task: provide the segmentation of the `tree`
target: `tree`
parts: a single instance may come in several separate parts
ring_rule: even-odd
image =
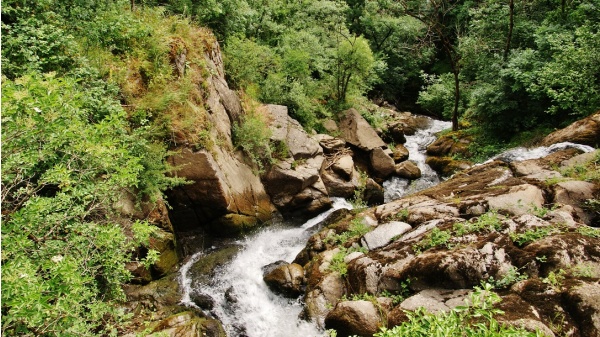
[[[345,102],[350,84],[354,81],[357,83],[367,83],[370,75],[375,63],[375,60],[368,43],[367,40],[359,36],[342,36],[336,53],[334,74],[335,82],[336,98],[340,104]]]
[[[404,0],[402,3],[406,14],[415,18],[423,23],[427,28],[427,33],[423,39],[438,46],[443,52],[450,67],[454,80],[454,103],[451,120],[452,120],[452,128],[454,131],[458,130],[458,116],[460,96],[461,96],[460,89],[461,54],[456,45],[458,38],[465,28],[467,19],[468,8],[470,4],[466,1],[432,0],[425,2]]]

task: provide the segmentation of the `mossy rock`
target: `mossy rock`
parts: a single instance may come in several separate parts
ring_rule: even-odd
[[[210,279],[215,269],[220,266],[228,262],[239,252],[240,246],[235,245],[231,245],[218,250],[203,256],[195,262],[189,271],[191,279],[201,283],[207,283]]]

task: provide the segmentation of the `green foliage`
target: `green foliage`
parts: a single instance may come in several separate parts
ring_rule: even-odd
[[[104,91],[105,99],[100,105],[97,95],[108,88],[97,86],[88,92],[71,77],[56,78],[52,75],[29,74],[13,81],[4,78],[2,85],[2,134],[3,142],[2,171],[3,246],[2,263],[2,311],[3,333],[9,335],[31,335],[88,336],[115,333],[116,324],[128,317],[118,310],[115,302],[125,299],[121,284],[131,277],[125,266],[138,246],[146,244],[153,229],[144,221],[132,225],[122,224],[114,206],[124,191],[140,191],[141,195],[156,196],[160,190],[179,182],[165,177],[164,148],[149,141],[143,129],[129,130],[124,112],[110,91]],[[158,255],[154,251],[146,259],[146,265],[154,262]]]
[[[547,284],[551,286],[556,291],[560,291],[565,278],[566,272],[565,270],[561,269],[557,270],[559,271],[552,271],[548,273],[548,276],[542,279],[542,282]]]
[[[577,228],[576,232],[582,235],[594,238],[600,238],[600,229],[584,225]]]
[[[348,37],[344,36],[342,41],[338,45],[335,56],[334,76],[335,86],[335,96],[338,102],[345,102],[348,93],[352,86],[361,93],[367,88],[370,83],[374,81],[373,77],[374,75],[372,71],[375,65],[375,59],[369,46],[367,40],[359,36]]]
[[[520,281],[525,280],[529,277],[525,274],[521,274],[517,267],[511,266],[508,271],[505,272],[501,279],[495,281],[493,277],[489,278],[486,282],[492,285],[496,289],[504,289],[509,287],[515,283]]]
[[[343,245],[353,239],[361,237],[372,229],[364,222],[364,218],[357,217],[353,219],[350,223],[348,230],[343,232],[339,234],[336,234],[332,236],[328,236],[326,240],[331,243],[339,245]]]
[[[350,202],[352,204],[353,208],[358,210],[363,209],[367,207],[367,203],[364,199],[365,192],[366,188],[366,184],[369,177],[368,177],[367,173],[359,170],[359,180],[358,185],[354,192],[354,195]]]
[[[549,226],[543,227],[533,229],[529,229],[522,233],[511,233],[510,236],[513,241],[514,242],[521,246],[539,239],[544,238],[548,236],[560,233],[560,229],[555,226]]]
[[[348,250],[344,248],[340,248],[340,251],[335,254],[332,258],[329,265],[328,270],[339,273],[344,278],[347,274],[347,265],[345,261],[344,260],[345,258],[348,254]]]
[[[266,165],[272,163],[272,151],[270,143],[271,132],[264,121],[260,114],[246,114],[243,119],[239,124],[235,124],[232,129],[233,141],[235,146],[243,150],[251,159],[258,168],[259,171],[264,170]]]
[[[15,78],[32,71],[38,71],[42,72],[57,71],[64,72],[70,70],[75,61],[73,53],[75,48],[73,37],[58,24],[57,20],[43,20],[33,17],[25,17],[11,24],[2,23],[2,73],[10,78]]]
[[[413,312],[405,312],[409,320],[390,329],[384,327],[373,336],[380,337],[421,336],[425,337],[436,336],[454,336],[458,337],[473,336],[498,336],[543,336],[542,332],[530,332],[522,328],[502,325],[497,321],[496,317],[504,313],[500,310],[492,308],[496,303],[500,302],[500,297],[492,291],[492,285],[487,284],[482,288],[476,287],[475,291],[470,297],[470,305],[457,307],[448,312],[430,313],[421,308]]]
[[[416,244],[412,247],[416,254],[419,254],[425,250],[442,245],[449,247],[448,243],[452,236],[451,231],[441,230],[438,227],[434,228],[426,235]]]
[[[456,223],[453,228],[455,235],[460,236],[470,233],[476,232],[487,231],[492,231],[501,229],[502,223],[497,212],[493,211],[489,211],[477,218],[476,221],[472,222]]]

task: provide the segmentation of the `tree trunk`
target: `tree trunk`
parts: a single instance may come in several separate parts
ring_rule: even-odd
[[[130,0],[130,6],[132,13],[135,9],[135,0]]]
[[[506,44],[503,57],[505,61],[507,60],[509,51],[510,49],[513,31],[514,23],[514,0],[509,0],[509,30],[507,36]]]
[[[458,111],[460,96],[459,69],[455,68],[453,72],[454,76],[455,89],[454,106],[452,116],[452,131],[458,131]]]

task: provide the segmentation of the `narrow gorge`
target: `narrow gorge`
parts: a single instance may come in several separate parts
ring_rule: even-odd
[[[597,215],[588,202],[596,199],[599,185],[581,180],[575,171],[597,170],[598,153],[591,145],[598,144],[598,113],[563,132],[562,136],[551,135],[543,142],[547,147],[511,150],[474,167],[464,161],[453,162],[453,151],[461,141],[434,136],[451,125],[420,116],[381,109],[377,113],[387,114],[385,132],[377,132],[353,109],[346,111],[338,122],[329,122],[330,134],[308,135],[283,106],[267,105],[255,107],[271,128],[270,142],[286,149],[274,162],[260,169],[242,151],[232,151],[231,125],[247,113],[223,79],[222,63],[216,45],[206,57],[213,70],[208,100],[213,136],[224,144],[205,151],[181,146],[171,160],[177,175],[193,182],[168,192],[169,214],[177,242],[170,245],[185,260],[179,272],[148,285],[130,286],[128,292],[132,305],[152,306],[158,312],[175,314],[158,322],[153,331],[183,336],[201,333],[210,336],[324,336],[334,329],[338,336],[371,336],[384,327],[392,328],[408,319],[405,312],[423,308],[430,312],[448,311],[468,300],[476,287],[489,284],[502,298],[496,305],[506,313],[497,317],[501,322],[545,335],[597,336],[599,332],[600,256]],[[425,162],[425,158],[447,162],[453,174],[442,179]]]

